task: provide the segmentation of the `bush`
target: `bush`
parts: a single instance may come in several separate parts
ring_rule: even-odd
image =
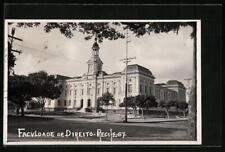
[[[102,107],[98,107],[97,110],[97,112],[101,112],[100,111],[104,113],[105,111]]]
[[[92,109],[90,108],[85,108],[85,111],[88,112],[92,112]]]
[[[177,104],[177,108],[183,110],[184,110],[188,108],[188,103],[184,102],[178,102]]]

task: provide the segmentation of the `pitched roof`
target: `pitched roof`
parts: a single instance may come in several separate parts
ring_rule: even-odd
[[[178,85],[180,87],[185,88],[183,84],[183,83],[180,82],[176,80],[169,80],[167,83],[167,85]]]
[[[151,76],[154,78],[155,78],[150,70],[140,65],[136,64],[131,64],[133,65],[128,65],[127,70],[128,74],[130,72],[142,72]],[[125,69],[124,70],[125,72]]]

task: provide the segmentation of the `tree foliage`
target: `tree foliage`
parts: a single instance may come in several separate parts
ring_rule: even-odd
[[[26,101],[32,100],[31,99],[33,91],[33,86],[30,82],[27,76],[19,75],[15,75],[13,76],[9,76],[8,83],[8,100],[12,101],[13,103],[17,105],[17,113],[21,108],[21,116],[23,116],[24,115],[23,110],[24,106],[26,105]]]
[[[186,110],[188,107],[188,103],[184,102],[178,102],[177,104],[177,108],[182,110]]]
[[[97,112],[99,110],[99,106],[103,106],[101,105],[107,106],[106,119],[107,121],[108,119],[108,106],[110,105],[110,101],[112,101],[113,104],[115,101],[115,100],[112,94],[108,92],[105,93],[100,97],[97,99],[97,103],[98,107],[97,108]]]
[[[128,23],[129,22],[122,22],[121,24],[125,25],[124,29],[128,29],[133,32],[134,35],[138,37],[142,36],[146,34],[157,33],[155,34],[162,33],[167,33],[171,31],[172,31],[178,34],[180,28],[183,26],[183,27],[188,26],[195,27],[195,22],[135,22],[137,23],[132,22]],[[191,37],[195,36],[195,30],[193,30],[192,34],[191,32]]]
[[[104,93],[101,97],[100,96],[97,100],[99,106],[105,105],[106,106],[110,105],[110,101],[112,101],[114,104],[115,100],[112,94],[108,92]]]
[[[35,97],[41,105],[43,109],[46,99],[55,99],[59,97],[61,93],[61,85],[59,85],[58,80],[52,76],[43,71],[39,71],[41,72],[33,73],[29,74],[28,76],[18,75],[9,76],[8,85],[8,100],[9,100],[16,104],[21,110],[21,115],[24,115],[23,110],[24,106],[26,105],[26,101],[31,101],[32,98]]]
[[[124,33],[122,31],[127,29],[131,31],[134,35],[138,37],[142,36],[146,34],[157,33],[167,33],[171,31],[178,33],[180,28],[182,27],[189,26],[193,27],[193,31],[191,34],[192,39],[196,34],[196,23],[194,22],[47,22],[44,26],[44,31],[48,33],[52,31],[53,30],[58,29],[62,34],[68,38],[72,38],[74,35],[74,31],[77,31],[82,33],[85,35],[84,39],[86,40],[90,40],[91,38],[96,37],[98,41],[99,42],[103,42],[103,39],[114,40],[116,40],[120,38],[125,38]],[[23,27],[27,28],[32,27],[36,27],[40,25],[40,23],[38,22],[29,22],[25,23],[23,22],[19,22],[21,23],[17,23],[17,27]],[[121,30],[116,30],[118,29],[123,29]]]
[[[186,113],[188,109],[188,103],[184,102],[178,102],[177,104],[177,108],[181,110],[183,112],[184,118],[186,115]]]
[[[127,97],[127,107],[130,107],[134,109],[136,108],[135,97],[131,96]],[[122,103],[121,102],[119,106],[121,107],[125,107],[125,97]]]
[[[155,96],[149,95],[151,96],[147,96],[145,99],[145,102],[146,106],[145,104],[146,108],[154,107],[157,107],[158,103],[157,104]]]
[[[127,97],[127,107],[130,107],[134,109],[132,110],[136,110],[137,107],[141,108],[142,112],[142,118],[143,116],[143,109],[145,108],[147,109],[151,107],[157,107],[157,105],[156,98],[153,96],[138,95],[136,96],[132,97],[134,96]],[[124,97],[124,102],[119,105],[121,107],[125,107],[125,99]]]
[[[169,118],[170,118],[169,112],[169,108],[175,103],[172,101],[160,101],[158,104],[158,106],[164,109],[168,119]]]
[[[49,75],[45,72],[43,71],[39,71],[41,72],[32,73],[28,75],[30,81],[34,87],[33,90],[32,97],[35,97],[38,102],[40,103],[42,110],[42,115],[43,113],[43,112],[46,101],[53,99],[55,99],[59,97],[61,93],[62,89],[62,87],[58,82],[58,81],[53,75]]]
[[[47,98],[52,99],[58,98],[61,93],[62,87],[61,89],[61,85],[58,84],[58,80],[52,75],[48,75],[46,72],[42,71],[34,73],[32,73],[28,75],[30,81],[33,85],[34,86],[34,90],[33,97],[43,97]]]

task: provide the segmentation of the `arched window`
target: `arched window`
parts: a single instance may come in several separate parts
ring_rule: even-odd
[[[83,99],[81,99],[80,108],[83,108]]]
[[[90,107],[91,105],[91,100],[89,98],[88,101],[87,106]]]

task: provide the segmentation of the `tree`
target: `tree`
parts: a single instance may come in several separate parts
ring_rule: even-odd
[[[142,118],[144,118],[144,109],[146,106],[146,97],[143,95],[137,95],[139,96],[135,96],[135,102],[138,108],[139,107],[141,109],[142,113]]]
[[[133,110],[134,115],[136,115],[136,112],[137,106],[135,102],[135,97],[131,96],[127,97],[127,107],[131,107]],[[121,107],[125,107],[125,97],[123,101],[119,106]]]
[[[160,101],[158,105],[159,107],[163,108],[166,114],[168,119],[170,118],[169,111],[170,108],[173,107],[177,107],[177,101],[169,100],[171,101]]]
[[[111,104],[110,101],[114,103],[115,100],[112,94],[108,92],[105,93],[100,97],[97,99],[98,105],[101,106],[102,105],[107,106],[106,119],[107,121],[108,119],[108,106]]]
[[[33,86],[33,90],[32,97],[34,97],[36,98],[36,102],[37,100],[41,106],[41,116],[43,113],[45,104],[47,100],[55,99],[59,97],[61,93],[62,88],[58,81],[53,75],[49,75],[45,72],[43,71],[39,71],[41,72],[33,73],[32,73],[28,75],[29,79]]]
[[[157,107],[157,105],[156,98],[153,96],[137,95],[139,96],[132,97],[134,96],[127,97],[127,107],[129,107],[133,108],[134,113],[133,111],[134,115],[135,114],[135,110],[137,109],[138,106],[141,109],[142,113],[142,118],[144,118],[144,108],[149,109],[151,107]],[[118,106],[123,107],[125,106],[125,105],[124,101],[123,103],[122,103]],[[124,100],[125,102],[125,99]]]
[[[186,118],[186,114],[185,114],[187,111],[188,107],[188,103],[184,102],[178,102],[177,104],[177,108],[181,110],[182,110],[184,118],[185,116]]]
[[[122,22],[104,23],[106,22],[98,23],[61,23],[57,23],[53,22],[55,23],[47,23],[44,27],[45,32],[49,32],[53,29],[59,29],[62,34],[69,38],[73,37],[73,31],[78,31],[84,34],[86,40],[87,40],[91,39],[94,35],[98,40],[99,42],[103,42],[103,39],[115,40],[119,38],[123,38],[125,37],[122,33],[117,30],[116,31],[116,27],[122,27],[122,29],[129,29],[136,37],[140,37],[147,34],[149,35],[152,33],[166,33],[172,31],[173,31],[178,34],[180,27],[188,26],[192,26],[193,30],[190,36],[193,40],[193,58],[195,59],[196,57],[196,51],[197,47],[196,42],[196,22],[135,22]],[[189,133],[195,140],[196,138],[196,85],[195,87],[196,81],[196,72],[195,74],[196,66],[196,60],[193,60],[194,61],[193,66],[193,71],[192,83],[189,102],[190,109],[189,112]],[[40,25],[41,24],[37,22],[29,23],[24,23],[22,22],[17,24],[18,27],[31,27]]]
[[[166,114],[168,119],[170,118],[169,112],[169,108],[170,108],[172,104],[170,103],[172,102],[160,101],[158,105],[159,107],[163,108]]]
[[[31,99],[31,98],[33,91],[33,86],[30,82],[27,76],[19,75],[15,75],[13,76],[9,76],[8,87],[8,100],[9,100],[16,104],[17,108],[17,114],[19,114],[19,109],[21,109],[21,116],[24,116],[24,107],[26,104],[25,100],[26,101],[32,100]]]
[[[155,97],[151,96],[139,95],[135,97],[135,101],[138,108],[139,107],[141,109],[142,113],[142,118],[144,118],[144,108],[145,108],[147,109],[156,105],[155,100],[156,100]]]
[[[146,107],[147,109],[153,107],[157,107],[158,103],[157,104],[155,96],[149,95],[151,96],[147,96],[145,100],[146,103]]]

